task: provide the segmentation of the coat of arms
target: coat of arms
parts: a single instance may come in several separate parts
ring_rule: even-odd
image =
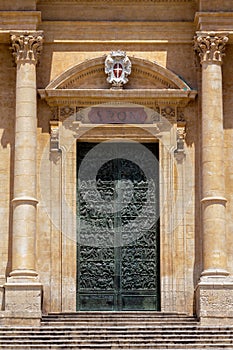
[[[130,75],[131,71],[131,62],[129,58],[127,56],[125,52],[119,50],[117,51],[113,51],[106,57],[105,64],[105,73],[109,75],[108,76],[107,81],[112,84],[112,88],[121,89],[128,81],[127,76]]]

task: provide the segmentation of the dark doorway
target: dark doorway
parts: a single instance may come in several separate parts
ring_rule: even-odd
[[[102,148],[95,148],[100,144],[81,142],[77,144],[77,298],[77,310],[160,310],[159,223],[159,143],[147,143],[143,144],[123,142],[100,143]]]

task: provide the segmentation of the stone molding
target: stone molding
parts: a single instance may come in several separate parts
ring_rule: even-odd
[[[9,32],[7,33],[7,31],[12,31],[18,30],[25,31],[35,31],[37,27],[41,22],[41,12],[39,11],[0,11],[0,35],[4,30],[7,34],[6,43],[7,42],[9,41]]]
[[[226,198],[218,196],[213,196],[211,197],[205,197],[201,199],[201,203],[207,203],[211,202],[218,203],[222,203],[224,205],[226,204],[227,200]]]
[[[43,38],[43,33],[42,31],[39,31],[35,32],[12,32],[11,35],[11,46],[12,54],[16,64],[19,63],[24,63],[28,62],[36,64],[38,63],[39,57],[42,50]]]
[[[196,12],[194,20],[195,28],[196,26],[197,31],[204,32],[214,31],[217,33],[229,33],[229,39],[232,44],[233,19],[233,12]]]
[[[212,32],[207,32],[209,33],[197,33],[197,35],[194,40],[194,48],[197,52],[199,55],[201,63],[206,62],[218,64],[222,64],[223,57],[225,54],[225,48],[226,44],[228,41],[228,37],[224,34]]]
[[[132,103],[145,106],[156,110],[157,107],[160,107],[164,117],[169,117],[170,119],[174,119],[174,113],[173,109],[177,108],[178,119],[183,118],[182,109],[195,99],[197,92],[193,90],[191,91],[184,91],[176,89],[174,90],[156,90],[158,89],[133,90],[87,89],[88,90],[82,89],[67,89],[47,90],[39,89],[38,91],[42,99],[45,99],[52,110],[52,114],[56,115],[56,107],[64,107],[64,115],[66,108],[68,112],[67,107],[72,108],[82,108],[99,105],[105,103],[110,103],[114,101],[118,103],[123,103],[127,100],[127,103]],[[71,114],[72,110],[70,110]]]

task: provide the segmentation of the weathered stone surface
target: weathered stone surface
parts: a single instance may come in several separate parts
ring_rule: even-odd
[[[198,316],[202,325],[233,325],[233,280],[230,278],[220,279],[222,278],[203,278],[199,283],[196,291],[197,313]]]
[[[55,0],[15,1],[3,1],[0,7],[0,62],[2,68],[0,72],[0,220],[0,289],[1,323],[5,316],[5,324],[38,324],[41,312],[41,283],[43,287],[42,312],[76,311],[76,256],[76,142],[100,142],[117,138],[160,143],[160,268],[161,310],[198,313],[203,324],[232,324],[232,278],[224,276],[233,274],[233,214],[233,164],[232,160],[233,136],[232,107],[233,99],[232,77],[233,33],[231,1],[158,0],[112,1]],[[88,114],[96,104],[117,102],[123,104],[134,103],[141,108],[150,108],[149,116],[144,124],[89,123]],[[132,70],[127,83],[121,91],[111,90],[104,72],[104,62],[109,52],[125,50],[132,63]],[[15,69],[10,51],[10,35],[12,35]],[[195,47],[200,55],[201,63],[194,51],[193,40],[197,35]],[[220,283],[214,276],[216,271],[224,281]],[[41,53],[42,35],[44,31],[44,47]],[[199,308],[192,308],[195,297]],[[27,282],[20,282],[21,277],[27,278]],[[6,281],[13,269],[11,280]],[[40,53],[40,65],[36,65]]]

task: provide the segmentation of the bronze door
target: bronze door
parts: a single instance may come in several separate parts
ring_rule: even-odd
[[[89,152],[98,144],[90,143],[77,143],[77,294],[77,310],[160,310],[159,242],[159,221],[158,217],[159,189],[158,143],[140,145],[137,150],[134,143],[130,143],[109,143],[98,154],[98,159]],[[81,166],[84,159],[88,165],[83,175],[79,176]],[[149,172],[145,173],[144,169],[145,165],[149,167]],[[142,157],[145,161],[140,164],[140,151]],[[135,153],[136,161],[129,155]],[[128,155],[124,159],[124,149]],[[150,169],[153,169],[153,175],[150,175]],[[147,159],[148,151],[151,156]],[[111,156],[106,156],[109,151]],[[154,160],[154,164],[148,164]]]

